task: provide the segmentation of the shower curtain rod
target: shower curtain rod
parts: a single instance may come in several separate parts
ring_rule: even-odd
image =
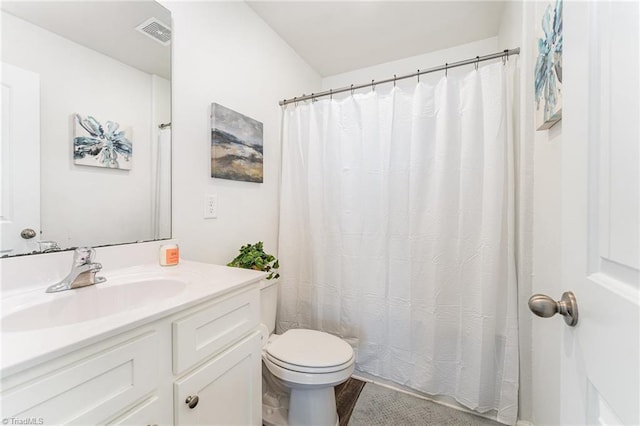
[[[520,53],[520,47],[512,49],[506,49],[503,51],[483,56],[477,56],[474,58],[451,63],[427,69],[410,74],[386,79],[375,82],[374,80],[370,83],[349,86],[337,89],[333,89],[309,95],[304,94],[300,97],[296,97],[289,99],[285,99],[278,104],[282,106],[292,103],[298,102],[325,96],[330,96],[334,94],[357,90],[363,88],[372,87],[379,84],[394,82],[400,80],[414,77],[429,73],[440,71],[471,64],[476,64],[480,62],[505,57],[507,58],[511,55],[516,55]]]

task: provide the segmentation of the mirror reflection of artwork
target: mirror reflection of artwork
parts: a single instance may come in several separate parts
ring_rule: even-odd
[[[92,116],[83,116],[75,114],[74,160],[75,164],[81,165],[119,169],[130,170],[132,166],[132,146],[130,129],[121,129],[119,123],[112,121],[100,122]]]
[[[538,130],[548,129],[562,119],[562,68],[563,32],[562,0],[556,0],[554,5],[548,3],[540,20],[540,25],[536,41],[536,49],[537,55],[535,69],[536,128]]]
[[[253,119],[218,104],[212,102],[211,111],[211,177],[224,179],[262,183],[263,179],[263,124]]]

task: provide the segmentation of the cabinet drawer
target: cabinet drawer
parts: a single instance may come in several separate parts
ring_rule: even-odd
[[[98,424],[122,410],[157,387],[159,375],[157,357],[159,346],[157,332],[151,332],[125,341],[33,379],[2,392],[1,404],[4,417],[26,418],[31,417],[42,418],[45,424]]]
[[[122,416],[111,422],[107,423],[110,426],[126,426],[157,425],[161,423],[159,419],[159,396],[155,396],[134,407]]]
[[[174,413],[176,425],[243,426],[262,425],[261,358],[261,337],[259,332],[255,332],[248,337],[212,359],[174,383]],[[192,408],[185,402],[189,396],[198,398],[198,403]]]
[[[259,323],[259,312],[260,296],[259,289],[253,289],[213,303],[202,309],[183,318],[174,321],[172,326],[173,338],[173,372],[177,375],[213,354],[218,352],[254,329]]]

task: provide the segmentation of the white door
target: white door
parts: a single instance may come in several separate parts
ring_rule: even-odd
[[[27,253],[37,250],[40,230],[40,86],[39,75],[6,63],[2,63],[1,106],[2,110],[0,162],[1,168],[0,232],[0,255]],[[29,239],[22,238],[21,232],[26,229],[33,229],[37,235]]]
[[[576,327],[563,327],[560,382],[560,423],[568,425],[615,424],[640,425],[640,323],[639,308],[640,248],[639,202],[640,196],[640,99],[639,35],[640,7],[638,2],[564,2],[564,91],[562,150],[562,277],[558,277],[558,298],[566,289],[575,292],[579,310],[579,321]]]

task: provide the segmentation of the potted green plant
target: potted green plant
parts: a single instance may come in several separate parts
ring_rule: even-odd
[[[279,260],[272,255],[265,253],[263,246],[263,242],[260,241],[254,244],[249,244],[243,245],[240,249],[240,254],[227,264],[227,266],[236,267],[247,269],[251,269],[260,271],[269,272],[269,274],[266,278],[267,280],[279,278],[278,267],[279,269]]]

